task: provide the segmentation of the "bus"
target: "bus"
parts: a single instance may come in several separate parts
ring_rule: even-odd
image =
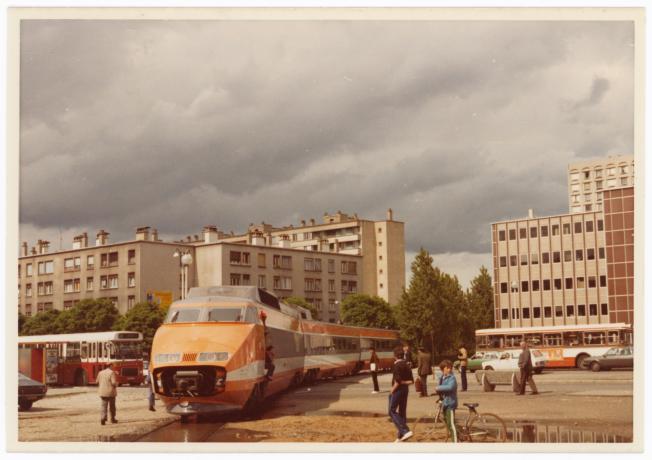
[[[603,324],[571,325],[486,329],[476,330],[476,351],[500,351],[519,348],[522,341],[526,341],[530,347],[540,350],[546,358],[546,367],[565,368],[574,367],[581,368],[584,360],[590,356],[602,356],[609,348],[630,346],[633,342],[633,333],[631,325],[623,323],[605,323]]]
[[[143,372],[142,333],[130,331],[109,331],[103,332],[26,336],[18,336],[19,360],[19,371],[30,378],[49,385],[73,385],[80,386],[97,383],[97,374],[109,364],[113,363],[119,384],[141,385],[144,380]]]

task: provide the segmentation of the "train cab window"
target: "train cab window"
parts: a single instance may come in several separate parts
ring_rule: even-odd
[[[170,310],[167,317],[165,323],[180,323],[195,322],[199,321],[200,311],[199,309],[181,308],[171,309]]]
[[[255,324],[259,323],[258,322],[258,316],[257,309],[252,307],[249,307],[245,309],[245,322]]]
[[[241,322],[243,318],[242,315],[242,308],[213,308],[209,310],[208,319],[209,322]]]

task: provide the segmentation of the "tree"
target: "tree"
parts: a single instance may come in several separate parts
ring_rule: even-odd
[[[151,346],[155,332],[163,322],[167,313],[167,308],[161,308],[158,304],[150,302],[139,302],[115,323],[113,329],[118,330],[137,331],[143,333],[143,349],[147,351],[151,350]]]
[[[59,310],[51,310],[39,313],[34,316],[27,318],[20,332],[20,335],[43,335],[60,333],[56,324],[58,318],[61,313]]]
[[[119,317],[119,313],[117,309],[109,299],[103,298],[98,299],[84,299],[77,303],[73,308],[64,311],[57,317],[55,326],[59,331],[58,333],[99,332],[112,330],[115,323]]]
[[[24,325],[27,320],[27,317],[20,312],[18,314],[18,334],[20,335],[23,329]]]
[[[283,300],[284,303],[291,305],[305,308],[311,312],[313,319],[319,320],[321,317],[321,313],[318,308],[304,298],[299,296],[291,296],[284,299]]]
[[[340,308],[340,317],[343,323],[348,325],[379,328],[396,329],[397,326],[393,311],[388,302],[377,296],[371,296],[364,294],[350,294],[342,302]]]
[[[468,343],[474,343],[475,339],[475,330],[494,327],[494,305],[492,280],[486,267],[482,266],[479,273],[471,282],[470,288],[467,289],[466,296],[467,311],[470,319],[470,327],[472,328],[471,341]]]

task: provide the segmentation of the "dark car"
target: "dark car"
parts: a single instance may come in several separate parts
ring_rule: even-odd
[[[19,372],[18,379],[18,405],[23,410],[29,410],[32,406],[34,402],[45,397],[47,390],[47,386],[37,381],[31,379]]]
[[[622,348],[610,348],[604,355],[597,357],[592,357],[586,358],[582,364],[583,367],[590,369],[595,372],[617,368],[633,368],[633,351],[632,347],[626,347]]]

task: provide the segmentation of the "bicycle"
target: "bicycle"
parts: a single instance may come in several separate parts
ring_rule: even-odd
[[[505,423],[501,418],[494,414],[488,413],[482,414],[476,411],[477,403],[464,403],[463,405],[468,408],[469,414],[463,425],[455,423],[458,437],[458,442],[505,442],[507,429]],[[434,442],[444,440],[446,443],[450,437],[443,416],[442,399],[437,400],[438,409],[434,417],[430,414],[418,418],[415,422],[412,430],[414,434],[413,438],[415,441],[428,442]]]

